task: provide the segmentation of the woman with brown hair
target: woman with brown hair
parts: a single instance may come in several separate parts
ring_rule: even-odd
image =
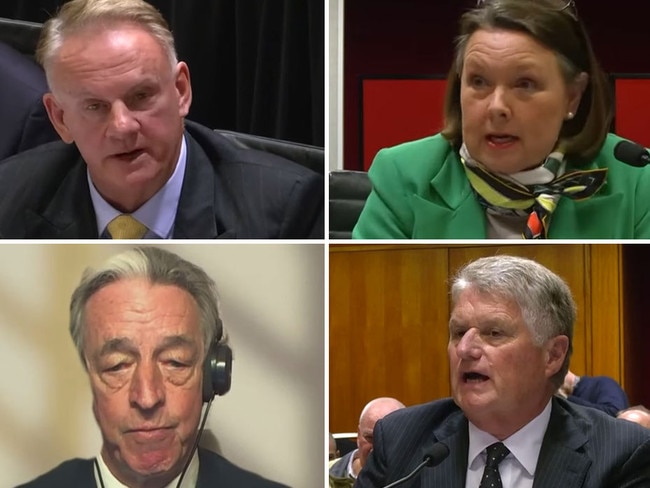
[[[650,234],[650,170],[634,168],[616,161],[613,150],[622,139],[608,132],[612,118],[612,99],[607,80],[597,61],[573,0],[486,0],[464,14],[448,79],[445,107],[445,126],[440,134],[379,151],[369,173],[374,186],[352,235],[356,239],[563,238],[649,238]]]

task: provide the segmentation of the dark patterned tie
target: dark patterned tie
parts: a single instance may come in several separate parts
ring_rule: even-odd
[[[497,442],[487,447],[487,459],[486,464],[480,484],[478,488],[502,488],[502,483],[499,471],[498,466],[509,453],[510,452],[506,446],[501,442]]]

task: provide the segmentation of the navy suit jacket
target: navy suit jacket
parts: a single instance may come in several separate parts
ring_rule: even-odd
[[[629,407],[629,403],[626,394],[617,382],[612,378],[605,376],[581,376],[579,382],[575,387],[573,393],[568,398],[569,401],[582,405],[598,409],[612,416],[616,416],[619,411]]]
[[[31,59],[6,44],[0,42],[0,160],[44,143],[60,139],[59,138],[48,117],[42,102],[42,95],[48,91],[46,79],[42,68]]]
[[[319,238],[324,237],[324,181],[322,175],[273,154],[242,148],[215,132],[198,124],[186,120],[187,165],[174,226],[173,239],[248,238],[280,239]],[[86,165],[74,144],[68,145],[60,140],[14,156],[0,165],[0,238],[23,239],[98,239],[97,225],[86,176]]]
[[[263,478],[258,475],[242,469],[231,463],[219,455],[210,451],[199,448],[199,473],[196,488],[228,487],[255,488],[286,488],[286,486]],[[63,463],[49,472],[17,488],[91,488],[96,487],[94,472],[94,459],[73,459]]]
[[[534,488],[644,488],[650,487],[650,431],[634,423],[614,418],[594,409],[574,405],[562,399],[553,398],[551,417],[541,448],[534,479]],[[469,442],[468,420],[451,398],[395,411],[377,422],[374,431],[373,449],[354,486],[358,488],[382,487],[409,474],[422,460],[426,450],[438,441],[449,447],[450,455],[436,467],[426,468],[409,483],[400,486],[427,488],[465,488]]]

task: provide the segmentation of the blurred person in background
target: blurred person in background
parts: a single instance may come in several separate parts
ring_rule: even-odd
[[[618,383],[613,379],[606,376],[577,376],[572,371],[568,371],[563,384],[558,391],[559,394],[570,401],[584,406],[588,406],[602,411],[612,416],[616,416],[618,412],[629,407],[629,402],[626,394]]]
[[[399,400],[389,397],[380,397],[372,400],[365,405],[360,415],[359,419],[357,435],[357,448],[344,455],[333,463],[331,463],[329,471],[331,479],[338,479],[340,483],[344,481],[351,486],[365,464],[370,453],[373,447],[373,430],[375,425],[378,420],[395,411],[406,407]]]
[[[645,428],[650,429],[650,410],[642,405],[636,405],[623,410],[617,414],[617,418],[637,423]]]

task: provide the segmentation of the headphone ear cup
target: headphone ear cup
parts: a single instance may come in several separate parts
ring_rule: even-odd
[[[231,386],[232,362],[232,351],[228,345],[215,343],[211,347],[203,365],[203,377],[202,396],[203,402],[209,402],[216,395],[222,396],[229,391]]]

